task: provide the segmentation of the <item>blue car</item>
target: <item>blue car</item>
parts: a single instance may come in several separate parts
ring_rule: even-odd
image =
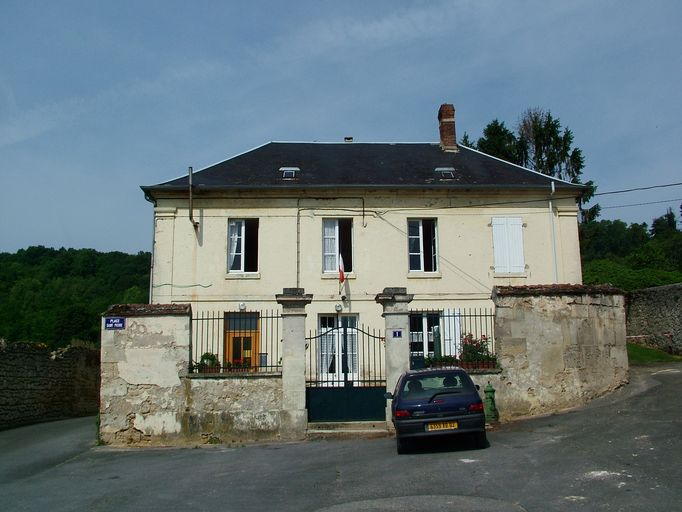
[[[459,367],[407,371],[401,376],[397,383],[394,393],[386,393],[385,397],[392,400],[392,421],[396,429],[397,450],[399,454],[406,453],[410,440],[462,434],[472,434],[478,448],[485,448],[487,444],[484,407],[478,392],[479,387],[475,385],[468,374]]]

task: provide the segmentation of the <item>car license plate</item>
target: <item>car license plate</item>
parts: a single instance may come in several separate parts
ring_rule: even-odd
[[[434,431],[443,430],[458,429],[458,421],[451,421],[449,422],[445,422],[431,423],[427,424],[427,431]]]

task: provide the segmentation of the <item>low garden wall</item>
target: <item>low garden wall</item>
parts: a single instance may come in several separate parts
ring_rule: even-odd
[[[626,305],[627,331],[628,341],[660,349],[672,354],[682,354],[682,282],[671,285],[650,288],[633,291],[628,294]]]
[[[117,305],[104,314],[102,333],[102,374],[100,416],[100,436],[104,442],[114,444],[160,444],[223,443],[304,438],[308,427],[305,397],[305,306],[312,298],[301,291],[277,296],[283,306],[282,373],[221,373],[189,374],[191,347],[191,310],[189,305]],[[625,339],[625,314],[623,293],[613,288],[576,285],[554,285],[550,286],[498,287],[492,292],[495,305],[495,342],[498,368],[472,371],[473,380],[483,388],[490,382],[497,391],[496,400],[501,420],[554,412],[577,406],[628,383],[628,364]],[[409,329],[409,302],[412,297],[402,288],[387,288],[376,300],[385,306],[386,332],[394,335],[386,344],[386,372],[388,389],[392,389],[398,376],[409,364],[408,337],[401,334]]]
[[[98,410],[100,368],[98,351],[82,347],[70,347],[53,352],[41,345],[25,343],[16,343],[8,344],[0,339],[0,430],[40,422],[96,414]]]
[[[165,445],[196,443],[224,443],[253,441],[279,438],[282,430],[282,380],[280,375],[264,374],[247,374],[236,376],[226,374],[188,375],[190,356],[191,310],[188,305],[121,305],[110,309],[103,320],[102,339],[102,396],[100,408],[100,437],[103,442],[116,445],[132,444]],[[107,328],[106,318],[121,319]]]
[[[493,291],[496,313],[495,324],[496,350],[501,371],[473,377],[482,388],[489,380],[496,390],[496,400],[502,420],[523,416],[554,412],[582,404],[626,384],[628,380],[628,363],[625,339],[624,297],[621,291],[608,287],[573,285],[554,285],[550,286],[498,287]]]

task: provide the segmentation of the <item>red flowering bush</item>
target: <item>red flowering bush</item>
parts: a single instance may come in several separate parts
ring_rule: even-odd
[[[461,362],[470,363],[484,361],[495,361],[496,357],[490,353],[488,341],[486,335],[482,335],[480,339],[475,338],[473,334],[470,333],[462,337],[462,350],[460,356]]]

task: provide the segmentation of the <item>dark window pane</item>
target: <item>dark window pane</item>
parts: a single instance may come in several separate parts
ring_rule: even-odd
[[[233,360],[241,359],[242,355],[241,346],[241,337],[234,337],[232,341],[233,347]]]
[[[425,219],[422,221],[423,225],[423,234],[424,238],[423,242],[424,260],[424,271],[435,271],[435,219]]]
[[[342,256],[344,264],[344,270],[350,273],[353,269],[352,233],[352,219],[338,219],[339,241],[339,250]]]
[[[245,253],[244,271],[249,272],[258,272],[258,231],[259,223],[258,219],[245,219],[245,237],[246,239],[244,243]]]

